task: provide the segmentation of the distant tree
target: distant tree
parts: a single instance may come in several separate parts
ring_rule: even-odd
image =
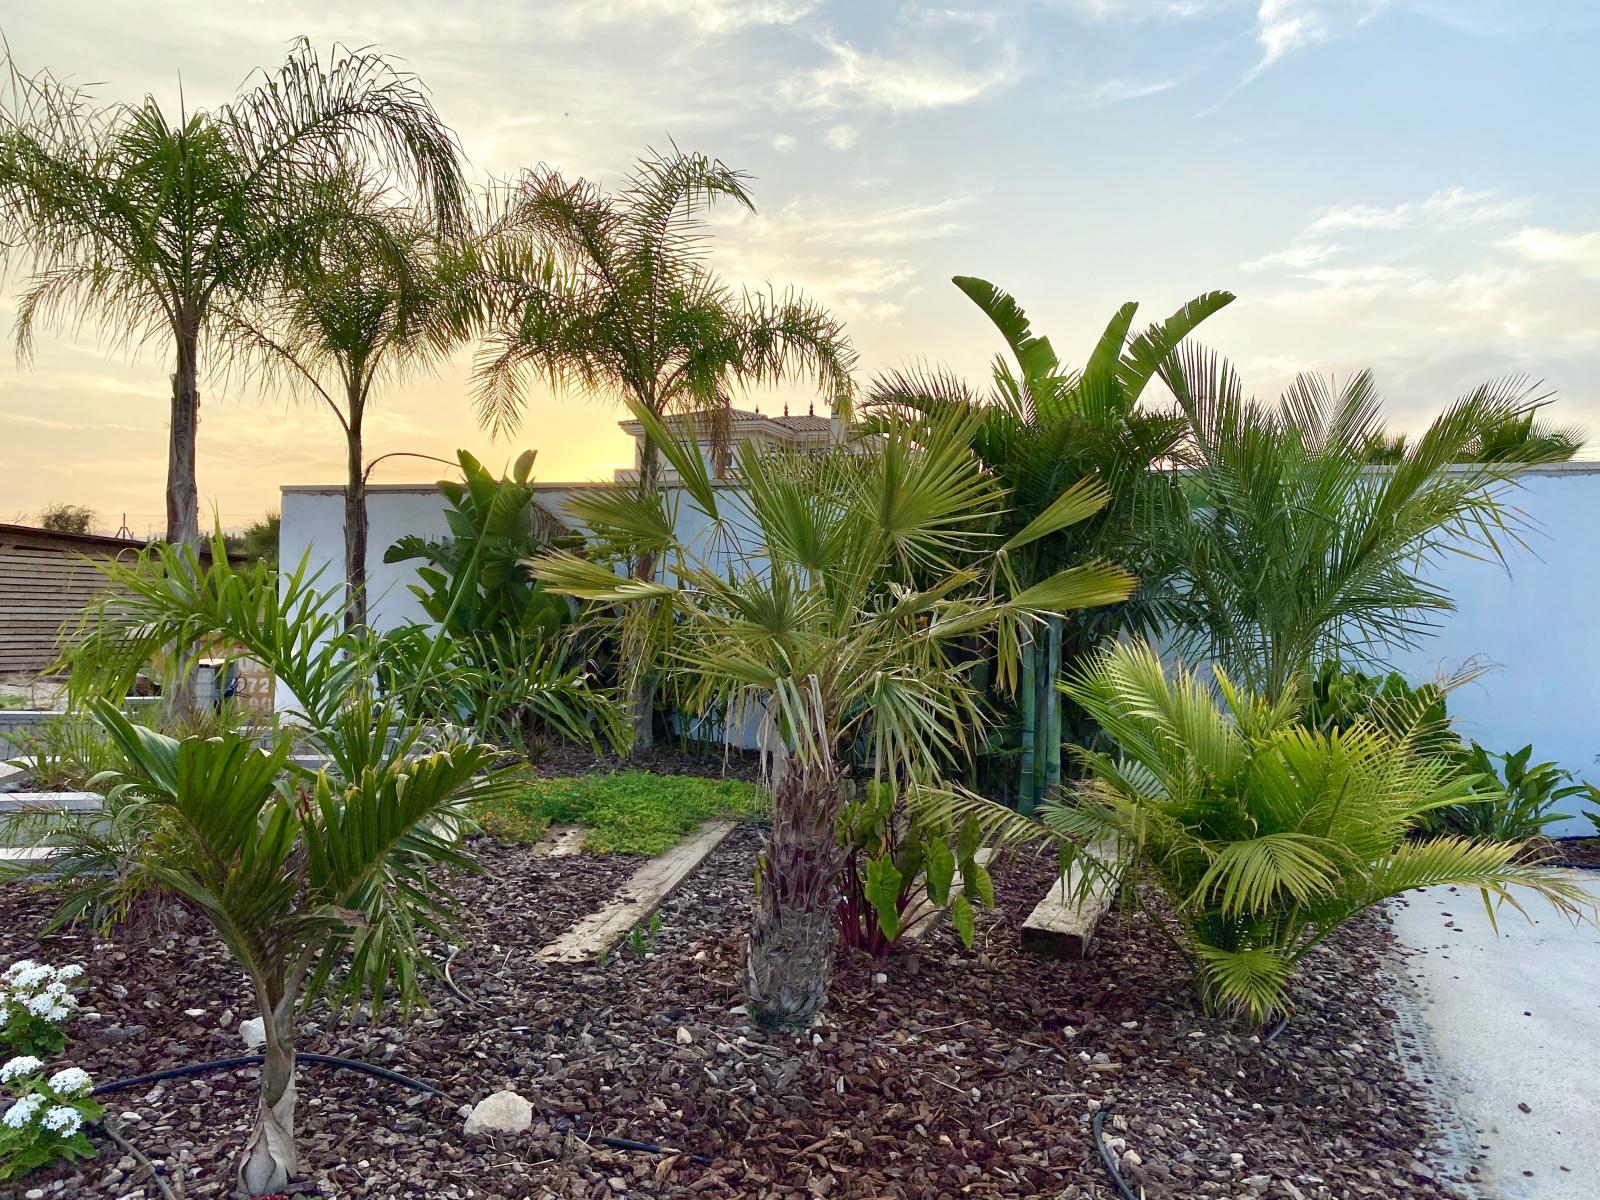
[[[225,544],[231,556],[242,558],[248,562],[264,562],[274,566],[278,565],[278,552],[281,524],[281,514],[273,511],[247,526],[241,534],[225,535]]]
[[[201,369],[219,314],[258,294],[288,267],[316,250],[317,234],[342,215],[326,207],[324,189],[310,185],[355,159],[418,191],[436,218],[454,221],[464,209],[458,144],[416,82],[376,52],[337,49],[326,63],[301,39],[280,68],[217,109],[169,112],[148,94],[140,103],[104,105],[45,71],[24,76],[8,56],[0,89],[0,268],[19,267],[28,275],[17,309],[18,349],[26,355],[36,328],[95,323],[119,347],[170,339],[173,355],[166,536],[169,543],[199,542],[195,461]]]
[[[1582,428],[1574,425],[1558,426],[1539,417],[1537,410],[1550,402],[1552,398],[1518,380],[1509,380],[1502,385],[1519,407],[1507,414],[1501,414],[1488,421],[1462,449],[1463,462],[1516,462],[1536,464],[1571,460],[1584,446],[1587,436]],[[1405,433],[1392,434],[1381,427],[1366,434],[1363,450],[1366,461],[1373,465],[1397,465],[1405,459],[1410,447]]]
[[[643,408],[654,417],[676,412],[707,414],[716,455],[725,456],[733,389],[809,374],[839,408],[848,405],[854,356],[840,322],[802,295],[737,294],[705,263],[702,213],[719,198],[753,210],[745,176],[715,159],[675,150],[670,154],[651,153],[639,161],[621,193],[612,196],[586,180],[570,181],[546,167],[530,172],[511,190],[491,243],[489,271],[510,312],[479,358],[478,399],[481,422],[497,432],[512,427],[521,417],[529,375]],[[660,493],[662,467],[657,441],[644,434],[637,490],[646,497]],[[633,699],[639,745],[649,745],[651,706],[647,690]],[[647,550],[634,559],[635,577],[653,580],[656,556]]]
[[[97,512],[87,506],[62,503],[49,505],[39,513],[39,527],[52,532],[76,534],[90,533],[98,518]]]

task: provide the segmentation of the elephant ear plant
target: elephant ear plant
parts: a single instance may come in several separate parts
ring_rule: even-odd
[[[461,744],[384,765],[340,786],[320,772],[308,786],[285,772],[290,744],[285,738],[266,750],[239,732],[178,741],[130,722],[114,705],[102,700],[93,709],[130,764],[111,789],[113,803],[139,805],[147,835],[143,854],[146,870],[207,919],[250,980],[266,1037],[257,1116],[237,1170],[240,1190],[255,1195],[280,1191],[297,1174],[295,1055],[297,1010],[304,1001],[326,990],[341,1000],[358,1001],[365,993],[376,1006],[391,983],[404,1003],[418,998],[419,931],[442,933],[454,913],[431,868],[471,866],[446,832],[474,802],[505,798],[517,785],[515,778],[482,774],[497,752],[483,744]]]

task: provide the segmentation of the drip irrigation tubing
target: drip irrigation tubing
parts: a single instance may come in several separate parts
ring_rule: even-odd
[[[92,1097],[171,1080],[238,1068],[260,1066],[265,1056],[257,1054],[189,1064],[99,1085],[89,1093]],[[296,1062],[330,1066],[369,1075],[454,1102],[454,1098],[434,1086],[386,1068],[342,1057],[311,1053],[296,1053]],[[647,1142],[587,1134],[571,1122],[556,1121],[554,1128],[569,1129],[585,1143],[602,1145],[608,1148],[658,1155],[686,1153],[680,1150]],[[705,1155],[687,1154],[689,1160],[699,1165],[710,1165],[712,1160]]]

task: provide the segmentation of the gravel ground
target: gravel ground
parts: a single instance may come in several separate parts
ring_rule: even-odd
[[[299,1121],[307,1193],[333,1197],[1004,1197],[1112,1197],[1088,1131],[1093,1111],[1108,1112],[1106,1131],[1149,1200],[1216,1197],[1322,1199],[1454,1196],[1435,1176],[1432,1119],[1397,1062],[1384,978],[1391,937],[1379,919],[1362,920],[1309,961],[1289,1032],[1272,1044],[1198,1012],[1170,954],[1135,913],[1113,914],[1089,963],[1046,963],[1020,951],[1015,929],[1049,881],[1049,864],[1032,859],[996,867],[1001,908],[979,916],[977,945],[969,951],[942,925],[920,946],[883,960],[843,959],[827,1018],[811,1035],[753,1031],[740,1013],[740,946],[759,831],[746,827],[727,841],[663,908],[663,928],[643,960],[621,953],[601,967],[543,966],[532,953],[612,892],[638,859],[535,858],[524,848],[482,846],[488,873],[458,888],[474,919],[452,973],[470,1002],[430,982],[431,1008],[404,1026],[388,1014],[375,1024],[334,1022],[326,1012],[311,1013],[301,1048],[377,1062],[442,1087],[455,1102],[426,1099],[372,1079],[310,1066],[301,1072]],[[101,1080],[239,1053],[238,1020],[250,1014],[242,980],[198,922],[101,944],[80,936],[37,940],[42,900],[14,890],[0,895],[0,962],[22,955],[85,962],[91,975],[69,1057]],[[243,1071],[119,1094],[111,1105],[131,1138],[187,1197],[225,1195],[253,1106],[252,1078]],[[110,1149],[75,1173],[60,1167],[17,1184],[15,1195],[154,1198],[133,1159]],[[464,1138],[458,1106],[508,1086],[532,1099],[538,1116],[530,1134],[496,1143]],[[571,1131],[682,1148],[660,1156],[586,1147]]]

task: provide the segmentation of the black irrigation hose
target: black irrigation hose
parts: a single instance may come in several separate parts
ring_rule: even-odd
[[[1092,1120],[1092,1136],[1108,1175],[1122,1200],[1139,1200],[1138,1196],[1132,1191],[1120,1172],[1117,1161],[1104,1141],[1103,1128],[1106,1111],[1103,1107],[1094,1113]]]
[[[243,1067],[258,1066],[264,1062],[264,1055],[248,1055],[182,1066],[99,1085],[89,1093],[94,1096],[179,1078]],[[358,1072],[399,1084],[423,1093],[451,1099],[447,1094],[428,1084],[382,1067],[336,1056],[311,1053],[296,1053],[296,1062],[326,1065]]]
[[[148,1074],[114,1081],[94,1087],[89,1095],[96,1096],[170,1080],[243,1067],[260,1066],[264,1060],[264,1055],[246,1055],[171,1068]],[[450,1100],[448,1094],[428,1084],[383,1067],[335,1056],[310,1053],[296,1053],[296,1061],[351,1070],[396,1083],[420,1092]],[[661,1155],[683,1152],[651,1143],[619,1138],[588,1136],[570,1123],[565,1124],[586,1143],[598,1143],[609,1148]],[[712,1160],[705,1155],[689,1154],[689,1160],[699,1165],[710,1165]]]

